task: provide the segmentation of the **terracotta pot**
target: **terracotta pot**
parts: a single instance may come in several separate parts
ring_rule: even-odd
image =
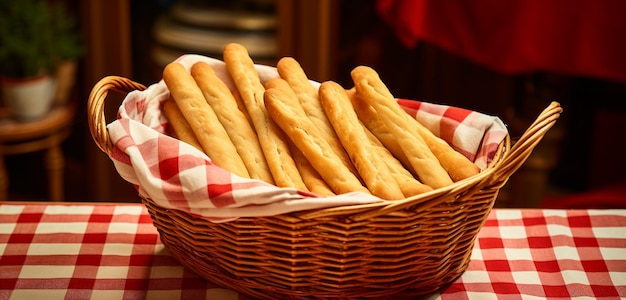
[[[35,76],[37,77],[25,78],[0,78],[0,87],[2,91],[2,99],[12,118],[22,121],[29,121],[36,120],[44,116],[50,110],[54,96],[56,83],[53,77],[46,75]]]

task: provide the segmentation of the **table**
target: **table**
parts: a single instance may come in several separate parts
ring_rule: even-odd
[[[253,300],[248,297],[207,282],[181,266],[164,247],[143,204],[0,202],[0,299],[194,299]],[[479,234],[469,267],[464,275],[442,291],[426,298],[433,299],[569,299],[577,297],[591,299],[617,299],[626,297],[626,210],[581,210],[494,209]]]
[[[76,104],[72,103],[64,106],[56,106],[43,118],[35,121],[27,122],[14,121],[0,112],[0,200],[6,200],[8,196],[9,177],[4,164],[5,156],[28,153],[45,150],[44,162],[47,173],[49,196],[52,201],[62,201],[64,196],[64,182],[63,178],[64,158],[61,147],[62,142],[69,137],[71,131],[71,127],[76,111]]]

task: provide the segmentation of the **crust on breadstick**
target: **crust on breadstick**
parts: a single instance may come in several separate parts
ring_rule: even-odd
[[[399,186],[405,197],[411,197],[425,192],[432,191],[431,187],[422,183],[414,177],[410,171],[405,168],[402,164],[384,145],[381,141],[377,139],[375,135],[366,127],[362,125],[370,143],[373,145],[373,149],[376,150],[376,156],[379,156],[387,164],[391,176],[395,179]]]
[[[310,82],[305,72],[297,60],[291,57],[283,57],[278,62],[276,67],[280,77],[286,81],[296,94],[305,113],[318,128],[322,134],[326,136],[331,148],[342,161],[357,177],[358,173],[341,143],[337,135],[329,121],[320,103],[318,91]]]
[[[479,173],[480,171],[479,167],[473,163],[461,153],[455,150],[444,140],[438,137],[423,125],[417,121],[408,123],[412,125],[414,130],[420,134],[441,165],[447,172],[454,182],[470,177]],[[351,100],[359,118],[363,121],[365,126],[396,156],[406,165],[407,161],[398,142],[384,125],[384,121],[379,117],[377,113],[368,103],[361,99],[358,99],[359,95],[355,91]]]
[[[441,165],[420,134],[414,130],[415,125],[410,125],[418,121],[411,117],[401,108],[378,75],[372,68],[364,66],[358,66],[351,73],[359,98],[364,100],[375,109],[379,116],[383,121],[386,127],[396,138],[420,180],[424,183],[434,188],[439,188],[447,186],[453,183],[448,173]]]
[[[440,163],[450,176],[454,182],[476,175],[480,172],[480,168],[469,160],[469,159],[459,152],[455,150],[446,142],[432,133],[431,131],[418,122],[415,122],[415,130],[422,136],[429,147]]]
[[[235,84],[252,122],[256,132],[264,154],[276,185],[280,187],[291,187],[306,191],[308,190],[301,177],[290,152],[283,133],[280,129],[267,113],[264,102],[264,98],[265,88],[262,83],[246,48],[240,44],[234,43],[226,45],[223,52],[223,56],[227,69]]]
[[[336,195],[330,187],[313,166],[310,162],[295,144],[288,137],[287,142],[290,148],[292,156],[304,182],[311,192],[321,195],[327,196]],[[274,88],[282,90],[287,93],[290,99],[297,99],[295,92],[287,82],[281,78],[274,78],[267,81],[264,86],[265,86],[266,90]]]
[[[391,172],[389,167],[383,158],[379,155],[377,150],[369,140],[367,134],[353,109],[344,89],[338,84],[332,81],[327,81],[322,83],[319,89],[319,96],[321,104],[333,127],[353,162],[361,177],[372,194],[386,200],[396,200],[404,198],[404,194],[395,180],[389,178]]]
[[[237,149],[237,152],[241,157],[249,173],[251,178],[262,180],[269,183],[275,184],[259,142],[255,131],[243,112],[238,108],[237,103],[228,87],[216,74],[212,67],[208,64],[204,62],[197,62],[192,65],[190,72],[192,76],[201,90],[207,102],[215,112],[220,122],[223,126]]]
[[[358,99],[359,95],[356,93],[356,89],[354,87],[346,91],[348,96],[359,119],[368,130],[399,160],[405,168],[407,168],[415,177],[417,174],[413,169],[410,162],[394,136],[388,131],[383,122],[378,116],[376,112],[368,103],[361,99]]]
[[[265,96],[265,102],[268,112],[295,145],[296,145],[335,193],[340,194],[357,191],[369,193],[368,189],[363,186],[360,181],[341,161],[332,150],[328,142],[321,134],[312,121],[307,118],[305,113],[299,103],[297,97],[289,92],[277,87],[266,89]]]
[[[335,194],[330,187],[313,166],[310,162],[289,137],[287,141],[293,158],[304,182],[311,192],[321,195],[328,196]],[[295,92],[287,82],[281,78],[274,78],[267,81],[264,85],[266,90],[274,88],[283,90],[284,92],[288,93],[290,99],[297,99]]]
[[[171,96],[162,104],[162,110],[164,115],[168,120],[174,134],[178,139],[191,145],[198,149],[198,150],[203,151],[202,147],[198,141],[192,129],[180,110],[175,101]]]
[[[235,87],[231,92],[239,110],[245,115],[247,121],[255,132],[256,134],[256,131],[253,124],[248,112],[238,91]]]
[[[250,177],[248,172],[241,158],[226,131],[219,121],[213,110],[206,101],[201,91],[188,71],[179,62],[172,62],[165,67],[163,73],[163,79],[169,90],[172,98],[173,98],[188,122],[204,151],[211,159],[215,164],[237,175],[248,178]]]
[[[331,196],[336,195],[329,186],[315,169],[304,155],[293,143],[289,141],[289,144],[292,156],[301,175],[304,182],[311,192],[319,195],[326,196]]]

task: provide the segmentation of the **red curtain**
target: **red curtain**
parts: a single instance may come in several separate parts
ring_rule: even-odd
[[[391,26],[405,46],[411,48],[422,42],[430,43],[449,52],[500,72],[511,74],[529,72],[544,71],[590,77],[599,77],[610,80],[626,82],[626,1],[616,0],[377,0],[377,10],[383,20]]]

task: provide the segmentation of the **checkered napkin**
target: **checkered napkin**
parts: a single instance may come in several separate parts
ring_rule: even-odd
[[[168,135],[168,122],[160,110],[161,103],[169,97],[169,91],[162,80],[144,90],[130,92],[120,106],[117,119],[107,126],[114,148],[110,156],[120,176],[135,186],[141,197],[150,199],[162,207],[181,210],[217,222],[233,220],[240,217],[256,217],[276,215],[290,212],[338,206],[378,202],[383,200],[374,196],[356,192],[329,197],[323,197],[291,188],[280,188],[261,181],[239,177],[213,164],[210,158],[195,148]],[[447,141],[481,168],[485,168],[494,155],[497,147],[507,133],[507,129],[500,119],[468,110],[423,102],[398,99],[408,113],[415,117],[433,132]],[[231,89],[236,89],[222,61],[199,55],[185,55],[176,60],[189,69],[196,61],[208,62]],[[278,76],[276,69],[270,66],[256,65],[262,82]]]

